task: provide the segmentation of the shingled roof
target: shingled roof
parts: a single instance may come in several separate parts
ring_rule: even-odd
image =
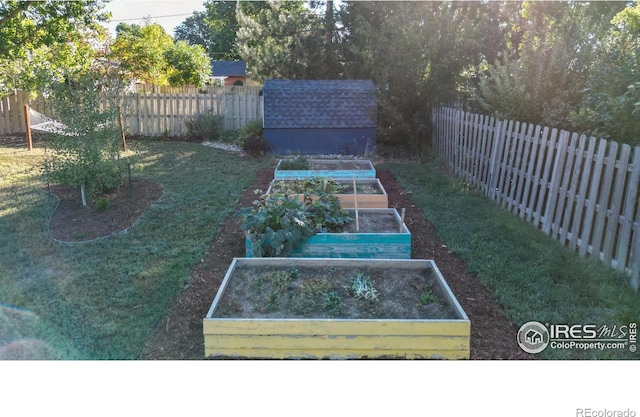
[[[376,128],[376,101],[374,84],[368,80],[280,80],[266,79],[263,87],[264,109],[264,129],[309,128]]]
[[[217,60],[212,62],[212,76],[246,76],[246,61],[233,61]]]

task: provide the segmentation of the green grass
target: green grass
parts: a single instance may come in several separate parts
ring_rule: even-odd
[[[134,227],[126,234],[90,243],[66,245],[55,243],[48,234],[48,221],[55,208],[55,199],[48,196],[39,169],[43,154],[42,148],[31,151],[13,148],[0,148],[0,285],[0,303],[6,311],[22,311],[41,324],[26,326],[4,318],[3,332],[14,337],[39,339],[54,347],[59,359],[134,359],[139,355],[158,322],[165,316],[174,297],[188,280],[193,269],[205,255],[222,222],[235,212],[238,199],[255,178],[256,171],[274,164],[272,159],[241,158],[233,154],[193,143],[131,142],[126,158],[132,163],[133,175],[157,182],[165,189],[162,197],[149,208]],[[1,318],[17,316],[5,313]]]
[[[621,327],[640,320],[640,296],[632,293],[623,276],[594,259],[584,259],[572,253],[531,225],[527,224],[498,205],[471,190],[464,184],[445,176],[440,161],[432,160],[423,165],[416,162],[387,162],[382,166],[394,173],[413,201],[422,208],[426,218],[436,227],[439,237],[466,263],[468,271],[478,276],[481,282],[493,291],[497,300],[502,304],[508,317],[517,327],[529,321],[553,324],[595,324]],[[627,350],[584,351],[552,349],[548,348],[538,356],[549,359],[625,359],[640,358],[638,354],[633,355]]]

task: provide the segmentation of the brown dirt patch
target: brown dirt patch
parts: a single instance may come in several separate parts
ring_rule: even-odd
[[[526,354],[517,346],[516,337],[517,329],[506,317],[501,306],[496,301],[491,292],[480,283],[478,278],[468,273],[463,262],[447,249],[446,245],[435,234],[435,229],[424,217],[420,209],[411,202],[392,174],[379,168],[377,175],[389,196],[390,206],[399,210],[406,207],[405,222],[412,235],[412,259],[434,259],[438,267],[471,321],[471,359],[530,359],[533,355]],[[239,219],[231,216],[222,225],[204,260],[194,268],[189,283],[175,299],[167,315],[158,325],[139,358],[144,359],[204,359],[202,320],[206,315],[229,265],[234,257],[244,257],[244,235],[240,228]],[[130,197],[126,186],[112,197],[110,208],[103,213],[89,212],[95,208],[83,208],[79,202],[78,190],[54,189],[61,201],[52,219],[51,232],[56,239],[75,241],[78,235],[86,236],[81,240],[93,239],[127,229],[162,192],[158,185],[150,181],[136,180],[134,184],[135,192]],[[273,169],[260,171],[254,183],[246,189],[238,207],[248,207],[255,198],[254,189],[266,191],[273,176]],[[121,211],[115,211],[122,204]]]
[[[87,201],[87,206],[82,206],[79,188],[62,185],[52,185],[50,191],[59,199],[59,203],[50,221],[50,233],[54,239],[66,242],[78,242],[92,240],[104,237],[127,230],[145,211],[151,204],[161,196],[163,191],[161,186],[153,182],[142,179],[133,179],[119,189],[103,196],[108,202],[107,208],[101,209],[96,206],[95,201]]]

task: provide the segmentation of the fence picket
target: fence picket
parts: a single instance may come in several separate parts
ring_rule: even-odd
[[[568,224],[568,220],[565,216],[568,197],[569,197],[568,192],[573,170],[573,166],[576,156],[576,147],[578,139],[578,135],[574,132],[568,145],[566,152],[561,152],[559,148],[559,153],[566,155],[562,164],[564,165],[561,170],[562,178],[562,182],[558,191],[558,199],[553,222],[554,227],[552,227],[551,233],[552,239],[559,240],[564,244],[564,240],[561,240],[562,233],[566,238],[566,229]],[[567,141],[569,136],[570,132],[567,132]]]
[[[583,135],[578,139],[578,135],[574,133],[572,137],[578,140],[578,148],[575,152],[574,168],[571,179],[571,184],[567,193],[565,210],[563,218],[563,226],[560,235],[560,240],[564,245],[568,237],[570,237],[572,222],[576,223],[576,216],[574,214],[580,201],[578,193],[578,186],[584,158],[584,150],[586,142],[586,137]]]
[[[530,130],[529,136],[530,146],[529,145],[528,165],[526,169],[525,184],[523,192],[522,211],[521,209],[520,218],[530,220],[533,213],[533,204],[534,199],[532,193],[534,186],[535,176],[534,178],[535,164],[537,158],[538,142],[541,128],[538,124],[532,134]],[[533,128],[532,124],[529,128]]]
[[[638,229],[634,227],[634,213],[637,209],[638,203],[638,195],[640,179],[640,147],[635,147],[633,157],[627,190],[624,201],[623,214],[624,220],[621,229],[619,239],[617,244],[618,252],[616,256],[617,266],[618,271],[623,272],[627,264],[632,231],[635,229],[636,234]]]
[[[613,244],[617,236],[619,227],[619,222],[622,206],[622,201],[624,193],[624,188],[627,178],[627,170],[631,151],[631,147],[627,144],[623,144],[621,150],[619,161],[616,168],[615,182],[612,188],[612,193],[610,203],[607,210],[607,222],[602,253],[603,253],[603,261],[607,263],[611,263],[614,248]],[[616,165],[614,159],[614,165]]]
[[[611,186],[613,179],[618,146],[617,142],[610,142],[608,156],[605,160],[605,171],[602,183],[598,202],[596,207],[597,211],[596,218],[594,225],[594,232],[592,242],[592,256],[599,258],[601,257],[602,240],[606,223],[608,207],[611,194]]]

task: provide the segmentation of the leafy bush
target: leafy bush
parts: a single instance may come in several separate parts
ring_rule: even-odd
[[[224,123],[224,117],[219,115],[214,115],[211,110],[208,112],[198,114],[189,119],[185,120],[185,124],[187,128],[187,135],[190,139],[194,139],[210,141],[217,141],[222,134]]]
[[[261,155],[271,150],[272,146],[261,137],[250,136],[244,140],[242,147],[244,151],[254,156]]]
[[[329,194],[323,194],[313,203],[309,198],[302,202],[284,195],[268,196],[264,195],[254,202],[252,207],[244,208],[239,211],[242,221],[241,228],[249,232],[251,246],[250,251],[253,256],[260,257],[287,256],[292,250],[297,248],[308,238],[318,233],[333,232],[340,231],[344,225],[353,220],[346,211],[341,208],[337,197]]]

